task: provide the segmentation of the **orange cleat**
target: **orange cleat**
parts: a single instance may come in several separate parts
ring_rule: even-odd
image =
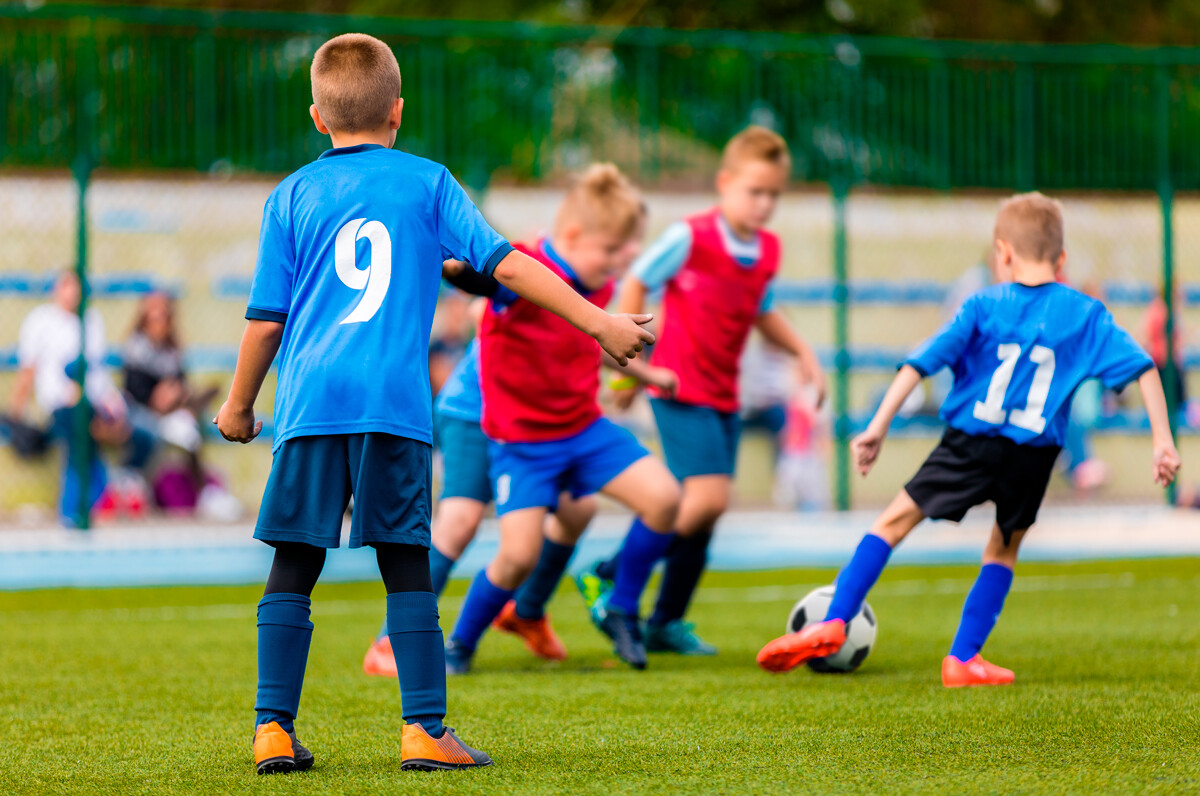
[[[1015,679],[1014,672],[986,661],[977,654],[967,662],[963,662],[949,655],[943,660],[942,671],[942,681],[944,686],[950,688],[987,685],[1005,685],[1013,683]]]
[[[513,634],[522,638],[527,649],[538,658],[554,661],[561,661],[567,659],[567,650],[550,625],[548,617],[544,616],[537,620],[529,620],[519,617],[515,610],[515,602],[510,600],[504,607],[493,623],[493,627],[501,631]]]
[[[823,657],[836,653],[846,641],[845,624],[840,618],[811,625],[797,632],[782,636],[770,642],[761,649],[757,657],[758,665],[766,671],[775,672],[787,672],[812,659]]]
[[[387,635],[374,641],[369,648],[363,660],[363,670],[366,675],[397,678],[397,668],[390,639]]]
[[[287,773],[307,770],[314,765],[314,757],[311,752],[300,744],[294,732],[285,731],[277,722],[269,722],[256,727],[253,745],[257,774]]]
[[[492,760],[487,754],[466,745],[459,740],[452,728],[446,727],[440,738],[432,738],[421,724],[414,723],[404,725],[401,742],[402,770],[421,770],[425,771],[458,769],[487,766],[492,764]]]

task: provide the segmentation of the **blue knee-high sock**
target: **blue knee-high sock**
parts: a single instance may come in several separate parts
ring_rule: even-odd
[[[306,595],[274,592],[264,596],[258,604],[258,684],[255,704],[256,726],[272,721],[278,722],[284,730],[291,731],[298,708],[312,633],[314,625],[309,621],[311,601]]]
[[[470,650],[475,650],[482,635],[504,606],[512,597],[515,590],[503,589],[492,584],[483,569],[473,580],[451,636],[452,640]]]
[[[545,538],[537,565],[525,582],[515,593],[515,612],[521,619],[534,620],[542,618],[545,613],[545,607],[553,595],[575,552],[575,545],[564,545]]]
[[[1001,564],[990,563],[983,566],[977,579],[966,599],[959,627],[949,653],[963,663],[968,661],[980,652],[995,624],[1002,609],[1014,577],[1013,570]]]
[[[446,556],[431,545],[429,552],[429,560],[432,588],[432,592],[439,597],[444,589],[451,571],[456,561]],[[389,636],[388,621],[385,617],[377,636],[377,641]]]
[[[432,737],[441,737],[446,710],[446,678],[443,635],[438,621],[437,596],[431,592],[398,592],[387,595],[387,626],[397,667],[402,701],[402,715],[406,723],[420,723]]]
[[[657,533],[644,524],[640,518],[635,518],[626,537],[618,558],[613,590],[609,599],[610,604],[634,616],[638,615],[640,598],[656,563],[665,553],[674,538],[673,533]]]
[[[860,611],[866,596],[877,580],[887,563],[893,548],[882,538],[873,534],[867,534],[860,542],[850,561],[837,577],[835,594],[826,615],[827,620],[838,619],[848,623]]]

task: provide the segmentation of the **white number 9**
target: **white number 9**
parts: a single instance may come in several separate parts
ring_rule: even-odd
[[[390,282],[392,266],[392,246],[387,229],[381,222],[360,218],[349,221],[339,230],[335,239],[335,271],[340,280],[349,288],[363,291],[361,299],[355,308],[339,324],[346,324],[363,322],[371,319],[379,309],[386,295]],[[359,269],[356,262],[356,242],[364,237],[370,242],[370,260],[365,268]]]

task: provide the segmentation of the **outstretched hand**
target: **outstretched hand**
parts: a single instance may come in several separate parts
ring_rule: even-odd
[[[856,470],[863,476],[867,475],[873,466],[881,450],[885,435],[884,433],[869,428],[851,441],[851,452]]]
[[[1153,452],[1153,465],[1152,472],[1155,483],[1165,488],[1173,483],[1181,466],[1181,461],[1179,453],[1173,444],[1168,443],[1161,445],[1156,445]]]
[[[655,341],[655,335],[641,327],[653,319],[652,314],[615,314],[606,316],[605,324],[593,335],[605,352],[609,354],[619,365],[624,366],[648,345]]]

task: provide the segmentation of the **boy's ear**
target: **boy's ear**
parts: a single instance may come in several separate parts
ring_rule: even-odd
[[[315,104],[311,104],[310,107],[310,115],[317,130],[323,135],[329,135],[330,133],[329,129],[322,120]]]
[[[1064,267],[1067,260],[1067,251],[1062,251],[1054,264],[1055,272],[1057,273],[1062,271]]]
[[[563,225],[557,237],[560,237],[570,245],[572,245],[577,241],[583,230],[581,225],[578,222],[570,221]]]
[[[715,182],[718,193],[723,192],[728,185],[733,176],[731,170],[722,167],[717,173]]]
[[[393,130],[398,130],[401,125],[401,121],[404,102],[403,98],[397,98],[393,105],[389,114],[389,127]]]

